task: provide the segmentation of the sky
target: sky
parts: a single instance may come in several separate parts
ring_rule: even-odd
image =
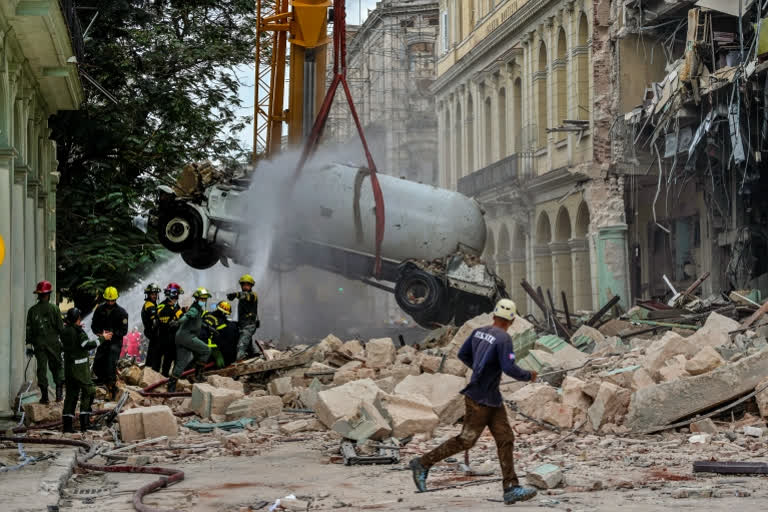
[[[239,112],[240,115],[247,116],[253,116],[254,94],[254,66],[243,66],[237,70],[237,75],[242,85],[240,89],[239,95],[243,103],[243,107]],[[369,10],[373,10],[376,4],[376,0],[347,0],[347,24],[359,24],[366,19]],[[252,122],[246,129],[239,133],[238,137],[246,148],[252,148],[253,130]]]

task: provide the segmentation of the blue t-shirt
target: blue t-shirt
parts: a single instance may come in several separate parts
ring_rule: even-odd
[[[502,372],[518,380],[527,381],[531,380],[531,373],[521,368],[515,364],[515,357],[512,340],[506,332],[496,326],[490,326],[477,329],[471,333],[459,351],[458,358],[474,371],[470,383],[460,392],[480,404],[491,407],[500,407],[502,403],[502,397],[499,388]]]

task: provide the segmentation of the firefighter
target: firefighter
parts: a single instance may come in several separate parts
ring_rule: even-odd
[[[148,341],[145,362],[146,365],[151,366],[150,361],[157,359],[161,352],[159,333],[158,310],[158,298],[161,290],[155,283],[151,283],[144,289],[145,297],[145,302],[142,308],[141,315],[142,322],[144,329],[144,335]]]
[[[241,287],[241,291],[227,294],[229,301],[238,299],[238,320],[239,336],[237,352],[237,361],[246,358],[251,350],[251,342],[256,330],[260,327],[260,321],[258,317],[258,295],[252,290],[255,283],[254,279],[250,274],[245,274],[240,278],[239,283]]]
[[[173,282],[168,284],[164,291],[165,299],[157,307],[159,350],[150,357],[149,351],[148,353],[146,365],[165,376],[169,376],[171,367],[176,358],[176,354],[175,335],[177,327],[177,322],[182,314],[182,310],[178,304],[179,296],[184,293],[182,288],[176,283]]]
[[[89,364],[89,351],[111,341],[114,333],[102,332],[96,340],[89,340],[81,324],[81,312],[78,308],[74,307],[66,312],[66,323],[61,337],[64,353],[65,367],[66,397],[64,401],[62,417],[64,434],[74,432],[73,426],[75,409],[80,398],[80,411],[79,418],[81,431],[84,432],[90,428],[90,419],[95,388],[91,379]]]
[[[56,402],[61,401],[63,393],[64,374],[61,356],[61,346],[59,337],[64,327],[59,309],[56,305],[50,302],[52,284],[48,281],[42,281],[37,284],[34,292],[38,298],[38,302],[28,310],[26,322],[26,355],[30,357],[34,355],[37,361],[37,379],[41,394],[40,403],[49,404],[47,371],[50,367],[56,387]]]
[[[231,313],[231,306],[229,302],[222,301],[217,304],[216,310],[204,313],[203,320],[202,339],[206,340],[208,345],[211,350],[211,361],[216,363],[217,368],[222,368],[230,364],[236,360],[237,346],[237,337],[236,326],[230,321],[228,317]]]
[[[175,392],[178,379],[189,364],[193,361],[196,369],[194,381],[203,381],[203,370],[210,356],[211,350],[199,337],[202,325],[202,316],[205,310],[207,301],[212,295],[204,288],[200,287],[193,293],[194,302],[178,321],[178,330],[175,336],[177,352],[175,364],[167,386],[167,392]]]
[[[119,296],[116,288],[111,286],[106,288],[103,294],[104,303],[100,304],[93,313],[91,329],[94,334],[111,333],[113,338],[107,343],[101,344],[97,349],[94,360],[93,369],[98,381],[106,386],[112,398],[116,399],[118,390],[116,384],[117,377],[116,373],[117,365],[122,347],[123,337],[128,333],[128,312],[116,303]]]

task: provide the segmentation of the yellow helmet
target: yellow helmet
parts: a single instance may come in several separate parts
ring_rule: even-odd
[[[239,282],[242,286],[243,283],[251,284],[253,286],[255,285],[255,281],[253,277],[249,274],[244,274],[244,275],[240,277]]]
[[[497,303],[493,312],[493,316],[501,318],[508,320],[512,320],[517,313],[516,305],[512,300],[508,299],[500,299]]]
[[[229,302],[226,301],[222,301],[217,304],[217,310],[225,314],[226,315],[230,315],[231,313],[231,306]]]
[[[117,300],[119,296],[117,289],[114,287],[110,286],[105,289],[103,294],[103,298],[106,300]]]
[[[206,299],[211,297],[211,295],[207,290],[207,289],[203,287],[200,287],[196,289],[197,290],[193,293],[193,297],[196,299]]]

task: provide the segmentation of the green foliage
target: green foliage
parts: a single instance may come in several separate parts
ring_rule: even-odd
[[[133,218],[151,208],[157,185],[171,183],[185,162],[207,159],[229,162],[245,156],[236,135],[248,120],[237,115],[240,103],[235,67],[252,63],[256,23],[253,0],[93,0],[79,3],[82,7],[97,7],[99,15],[88,34],[81,69],[117,100],[117,105],[87,79],[82,79],[86,100],[79,111],[62,112],[50,120],[57,145],[61,179],[57,198],[58,284],[76,294],[92,294],[107,285],[124,286],[153,261],[160,248],[154,233],[145,234],[133,226]],[[82,15],[91,17],[94,11],[84,10]]]

